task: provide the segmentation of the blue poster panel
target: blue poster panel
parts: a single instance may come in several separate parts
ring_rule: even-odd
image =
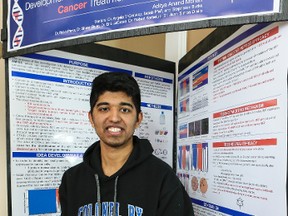
[[[11,51],[29,47],[40,44],[60,41],[65,40],[117,31],[129,30],[139,28],[205,20],[213,18],[221,18],[236,17],[248,15],[263,14],[279,12],[279,0],[217,0],[217,4],[211,0],[180,0],[176,1],[166,0],[147,0],[143,1],[125,0],[36,0],[18,1],[20,0],[10,0],[8,4],[8,51]]]

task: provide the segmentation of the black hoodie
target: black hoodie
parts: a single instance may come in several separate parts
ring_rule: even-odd
[[[153,150],[151,145],[148,140],[140,139],[134,136],[133,141],[134,147],[132,152],[128,159],[121,169],[109,177],[105,176],[101,167],[100,152],[100,145],[99,141],[90,146],[85,153],[83,162],[71,168],[64,173],[59,190],[60,201],[62,212],[62,216],[156,216],[194,216],[191,201],[184,188],[169,165],[156,157],[152,154]]]

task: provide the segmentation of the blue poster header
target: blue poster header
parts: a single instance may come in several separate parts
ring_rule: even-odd
[[[279,0],[264,0],[218,0],[216,5],[214,1],[208,0],[180,0],[176,1],[160,0],[147,0],[143,1],[127,0],[28,0],[24,1],[14,0],[10,0],[8,4],[9,9],[8,16],[8,51],[30,47],[34,45],[59,41],[110,32],[124,30],[128,30],[152,26],[204,20],[205,19],[256,14],[260,12],[266,13],[279,12]]]

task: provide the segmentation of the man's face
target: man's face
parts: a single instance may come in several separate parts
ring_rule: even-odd
[[[100,143],[115,148],[124,147],[133,143],[132,139],[134,131],[140,124],[143,118],[142,113],[137,114],[136,109],[132,101],[132,98],[123,92],[111,92],[107,91],[100,95],[93,109],[93,113],[89,113],[89,119],[96,132],[100,139]]]

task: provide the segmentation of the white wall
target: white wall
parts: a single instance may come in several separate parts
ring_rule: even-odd
[[[145,55],[149,55],[158,58],[164,59],[165,57],[165,34],[157,34],[155,35],[143,36],[127,38],[117,40],[113,40],[101,42],[99,43],[101,44],[109,46],[123,49],[128,51],[140,53]]]

